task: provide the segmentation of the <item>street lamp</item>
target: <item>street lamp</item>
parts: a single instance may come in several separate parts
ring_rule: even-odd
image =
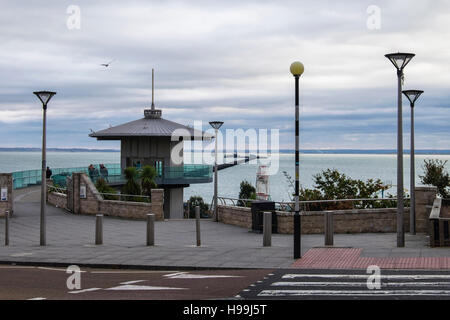
[[[219,221],[218,216],[217,198],[218,196],[218,167],[217,163],[218,153],[218,141],[217,134],[218,136],[218,131],[223,124],[225,122],[217,121],[213,121],[208,123],[215,129],[215,156],[214,177],[214,213],[215,219],[217,222]]]
[[[40,245],[45,247],[46,243],[46,182],[46,115],[47,105],[50,100],[57,92],[45,91],[39,91],[37,92],[33,92],[39,99],[42,103],[43,107],[43,125],[42,148],[42,167],[41,180],[41,202],[40,225]]]
[[[291,64],[290,70],[295,79],[295,194],[294,198],[295,202],[294,227],[294,259],[298,259],[301,258],[301,219],[299,211],[299,144],[299,77],[303,74],[304,70],[304,65],[300,62],[296,61]]]
[[[410,161],[410,195],[411,193],[410,200],[410,234],[415,235],[416,233],[415,205],[415,155],[414,132],[414,108],[416,100],[419,98],[424,91],[418,90],[406,90],[402,92],[408,99],[410,101],[411,111],[411,124]]]
[[[402,114],[402,88],[403,70],[415,55],[411,53],[394,53],[390,54],[386,54],[385,57],[388,58],[397,69],[398,85],[398,107],[397,142],[397,247],[405,247],[404,224],[404,198],[403,194],[404,190],[403,183],[403,137]]]

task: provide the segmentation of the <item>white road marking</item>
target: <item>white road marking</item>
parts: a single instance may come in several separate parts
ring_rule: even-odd
[[[33,253],[21,252],[23,253],[18,253],[12,254],[9,256],[14,257],[25,257],[33,255]]]
[[[333,286],[338,286],[361,287],[367,287],[367,282],[275,282],[270,285],[273,286],[292,286],[301,287],[308,286],[312,287]],[[417,287],[426,286],[450,286],[450,282],[404,282],[400,283],[396,282],[389,282],[380,284],[384,287],[390,286],[391,287],[405,287],[409,286],[414,287],[419,286]]]
[[[67,268],[56,268],[42,267],[38,267],[36,268],[44,270],[57,271],[66,272],[67,270]],[[87,271],[81,271],[80,269],[80,273],[84,273]]]
[[[29,300],[45,300],[48,298],[40,297],[37,297],[28,299]]]
[[[346,291],[336,290],[263,290],[257,295],[263,297],[271,297],[294,296],[450,296],[450,290],[344,290]]]
[[[130,281],[119,283],[123,285],[133,284],[141,282],[143,282],[146,280],[133,280],[135,281]]]
[[[76,294],[80,293],[91,292],[101,290],[103,289],[101,288],[90,288],[88,289],[78,290],[74,291],[70,291],[67,293]]]
[[[367,279],[369,275],[360,274],[362,275],[342,274],[286,274],[282,276],[282,279],[308,278],[327,278],[334,279],[332,278],[349,279]],[[413,280],[435,280],[446,279],[450,280],[450,274],[444,275],[434,274],[424,275],[382,275],[381,278],[384,279],[395,280],[393,279],[402,280],[408,279]]]
[[[163,276],[172,279],[204,279],[223,278],[239,278],[243,276],[227,275],[210,275],[194,274],[190,274],[186,272],[178,272],[180,273],[168,274]]]
[[[187,290],[187,288],[166,287],[152,286],[148,286],[130,285],[123,285],[115,287],[105,289],[105,290],[124,291],[144,290]]]
[[[144,274],[161,273],[166,273],[169,271],[135,271],[129,270],[131,271],[92,271],[89,273],[96,274]]]

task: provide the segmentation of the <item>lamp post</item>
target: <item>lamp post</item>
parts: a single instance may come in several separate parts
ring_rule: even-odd
[[[214,177],[214,213],[215,219],[217,222],[219,221],[218,216],[217,200],[218,194],[218,167],[217,163],[218,155],[218,138],[217,140],[218,131],[223,124],[225,122],[217,121],[213,121],[208,123],[215,129],[215,156]]]
[[[290,70],[295,79],[295,194],[294,198],[295,202],[294,225],[294,259],[298,259],[301,258],[301,220],[299,206],[299,77],[303,74],[304,70],[304,65],[300,62],[296,61],[291,64]]]
[[[410,157],[410,202],[410,234],[415,235],[416,233],[415,203],[415,153],[414,130],[414,108],[416,100],[419,98],[424,91],[418,90],[406,90],[402,92],[408,99],[410,101],[411,113],[411,118]]]
[[[42,148],[42,155],[41,192],[41,201],[40,224],[40,245],[45,247],[46,243],[46,115],[47,105],[50,100],[57,92],[43,91],[39,91],[37,92],[33,92],[39,99],[42,103],[43,107],[43,125]]]
[[[411,53],[394,53],[385,55],[397,69],[398,85],[398,105],[397,128],[397,247],[405,247],[404,222],[404,198],[403,194],[404,190],[403,183],[403,136],[402,113],[402,80],[404,75],[403,70],[415,55]]]

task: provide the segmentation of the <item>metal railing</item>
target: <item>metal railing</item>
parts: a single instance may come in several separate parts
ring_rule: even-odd
[[[136,202],[140,202],[151,203],[151,197],[143,195],[134,195],[115,193],[99,193],[99,195],[101,195],[104,200],[125,201]]]
[[[48,192],[52,193],[52,192],[56,193],[67,194],[67,188],[53,186],[51,185],[47,185],[47,188]]]
[[[347,199],[325,200],[317,200],[299,201],[301,211],[312,212],[310,211],[336,210],[357,209],[386,208],[395,207],[397,199],[395,198],[365,198],[361,199]],[[218,197],[218,203],[221,205],[228,205],[231,203],[232,206],[250,206],[253,201],[259,201],[254,199],[242,199],[226,197]],[[293,212],[294,210],[295,202],[291,201],[289,202],[282,202],[274,201],[276,209],[279,211]],[[404,200],[410,200],[410,198],[404,198]]]

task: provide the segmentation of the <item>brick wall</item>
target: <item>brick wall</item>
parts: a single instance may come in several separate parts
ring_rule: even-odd
[[[163,220],[163,189],[153,189],[152,192],[151,203],[134,202],[122,201],[104,200],[88,176],[84,173],[75,173],[72,175],[73,187],[73,213],[78,214],[86,214],[88,215],[103,214],[107,216],[112,216],[131,219],[146,219],[146,215],[153,212],[157,221]],[[49,194],[48,202],[54,205],[63,201],[61,196],[54,194]],[[82,199],[80,197],[80,185],[86,185],[86,198]],[[68,192],[70,192],[70,188],[68,188]],[[67,203],[67,196],[66,198],[66,205]]]
[[[67,209],[67,195],[62,193],[53,192],[49,192],[48,194],[47,192],[47,203],[59,208]]]
[[[396,208],[345,210],[334,211],[334,232],[338,234],[347,233],[392,233],[396,232],[396,228],[397,212]],[[416,228],[417,232],[424,233],[428,232],[430,208],[436,195],[436,188],[432,187],[418,187],[416,190]],[[249,208],[230,206],[218,206],[219,210],[219,221],[224,223],[251,229],[251,209]],[[323,212],[305,212],[302,216],[302,234],[323,234],[325,222]],[[278,232],[284,234],[293,234],[293,213],[277,212]],[[404,216],[405,232],[409,232],[409,208],[405,208]]]

